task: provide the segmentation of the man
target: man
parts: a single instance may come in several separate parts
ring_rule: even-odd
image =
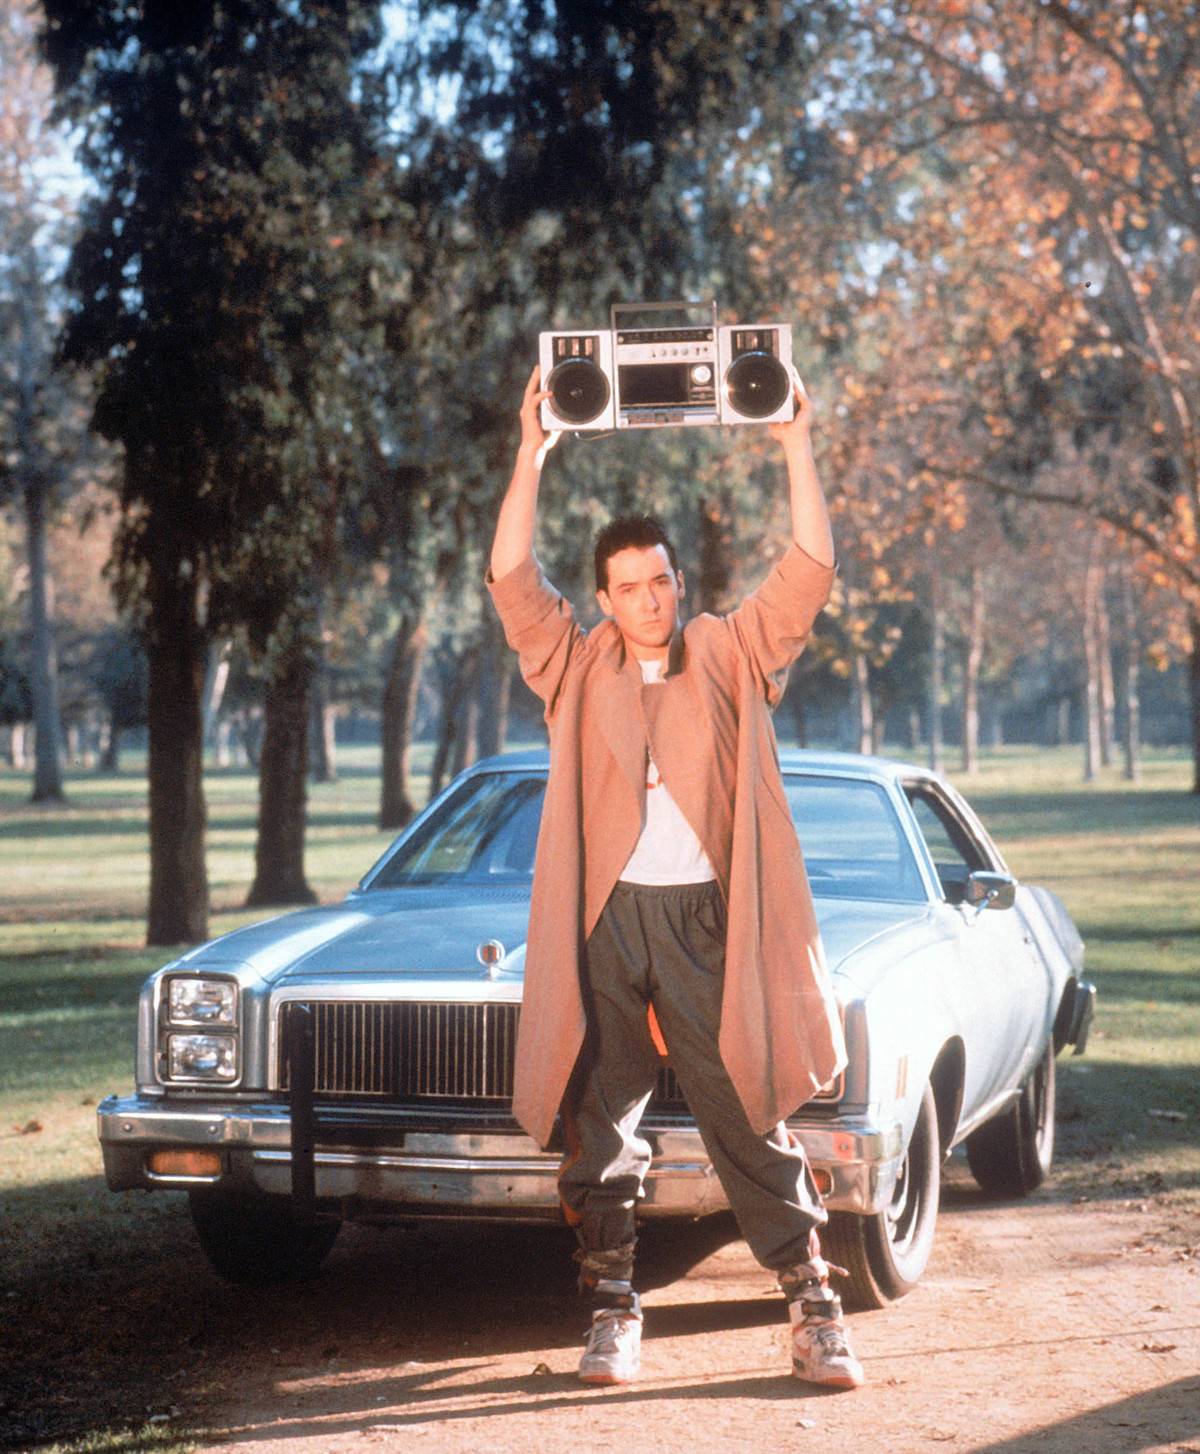
[[[703,615],[681,624],[684,579],[662,526],[644,516],[614,520],[596,542],[597,599],[607,621],[587,633],[541,573],[533,552],[540,470],[557,437],[542,430],[538,409],[547,396],[534,369],[521,402],[521,444],[493,542],[489,587],[526,681],[544,702],[552,755],[535,866],[513,1112],[539,1144],[548,1145],[560,1116],[568,1152],[558,1181],[562,1206],[579,1242],[580,1284],[594,1310],[579,1374],[586,1383],[627,1383],[638,1372],[642,1316],[633,1283],[636,1205],[652,1152],[636,1128],[657,1076],[659,1034],[741,1230],[756,1258],[775,1274],[788,1300],[796,1376],[831,1387],[857,1387],[864,1375],[849,1346],[816,1231],[827,1217],[800,1146],[790,1139],[782,1120],[842,1069],[844,1047],[800,852],[780,777],[770,714],[833,582],[835,550],[812,452],[810,399],[795,375],[796,417],[769,430],[784,449],[790,496],[793,545],[756,592],[727,617]]]

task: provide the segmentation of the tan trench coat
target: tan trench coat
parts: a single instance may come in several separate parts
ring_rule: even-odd
[[[585,1023],[579,980],[580,952],[640,835],[644,812],[646,753],[650,749],[666,785],[712,861],[728,910],[726,967],[719,1046],[724,1063],[754,1128],[764,1133],[832,1079],[845,1064],[845,1050],[802,857],[780,776],[770,713],[782,695],[787,669],[803,648],[813,621],[828,597],[834,573],[794,544],[754,594],[728,616],[699,615],[675,633],[663,682],[647,686],[611,620],[586,633],[532,557],[489,585],[509,643],[518,652],[523,678],[544,702],[551,747],[550,771],[536,856],[514,1089],[514,1114],[529,1134],[545,1147],[584,1037]]]

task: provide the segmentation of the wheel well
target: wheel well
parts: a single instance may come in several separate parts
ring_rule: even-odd
[[[965,1053],[962,1041],[955,1037],[942,1048],[931,1070],[929,1077],[937,1112],[939,1142],[944,1157],[951,1147],[957,1126],[962,1103],[965,1071]]]

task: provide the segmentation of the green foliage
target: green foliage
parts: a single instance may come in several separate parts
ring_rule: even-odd
[[[58,76],[60,105],[84,127],[83,160],[98,183],[68,275],[77,301],[62,344],[65,359],[97,370],[96,428],[124,446],[123,528],[118,545],[118,583],[131,605],[147,587],[196,576],[210,583],[209,627],[245,624],[263,646],[285,608],[330,566],[353,418],[353,359],[378,326],[395,270],[387,240],[396,215],[384,183],[379,116],[357,70],[379,39],[377,4],[329,3],[300,7],[271,3],[81,7],[49,0],[44,48]]]

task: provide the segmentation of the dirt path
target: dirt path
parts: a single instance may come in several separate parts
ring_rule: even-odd
[[[919,1290],[887,1311],[852,1316],[851,1333],[867,1371],[869,1386],[856,1394],[809,1393],[788,1376],[780,1298],[725,1223],[645,1232],[641,1260],[647,1312],[643,1378],[632,1389],[586,1390],[573,1379],[582,1320],[569,1296],[568,1246],[557,1232],[438,1230],[410,1235],[361,1229],[346,1237],[325,1276],[283,1305],[259,1306],[271,1344],[236,1368],[212,1369],[202,1417],[220,1454],[331,1454],[372,1449],[511,1454],[562,1449],[640,1454],[664,1450],[870,1450],[893,1454],[944,1448],[977,1454],[1200,1454],[1200,1228],[1187,1224],[1169,1198],[1073,1203],[1051,1192],[1018,1205],[987,1204],[951,1165],[934,1259]]]

